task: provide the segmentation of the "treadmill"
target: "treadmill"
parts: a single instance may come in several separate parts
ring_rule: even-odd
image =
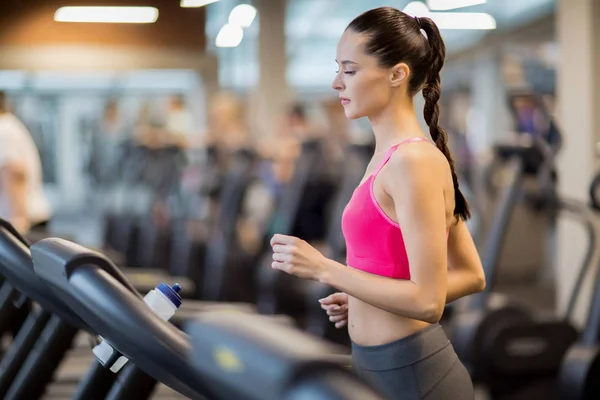
[[[20,398],[35,399],[40,398],[51,381],[56,370],[70,348],[77,333],[82,330],[88,331],[87,325],[50,291],[48,287],[35,275],[27,242],[14,228],[10,223],[0,219],[0,274],[18,290],[23,299],[32,300],[40,307],[34,306],[7,352],[0,362],[0,395],[3,399]],[[98,380],[95,388],[91,382],[89,388],[93,388],[95,392],[102,393],[102,386]],[[106,391],[112,384],[112,380],[103,380]],[[85,399],[89,393],[82,391],[81,393]]]
[[[28,244],[7,221],[0,220],[0,274],[22,294],[36,303],[0,364],[0,397],[4,399],[39,399],[49,387],[67,353],[72,347],[75,338],[82,330],[96,336],[98,334],[87,323],[74,313],[64,300],[57,296],[52,289],[35,274]],[[138,399],[147,399],[157,383],[132,365],[126,367],[118,377],[91,357],[92,362],[88,372],[72,394],[73,389],[65,389],[64,384],[76,384],[76,382],[59,382],[61,391],[68,390],[73,399],[109,398]],[[254,308],[239,304],[227,304],[199,303],[190,301],[188,307],[179,310],[178,316],[185,316],[202,311],[227,308],[242,312],[252,312]],[[184,320],[177,316],[174,322],[181,325]],[[136,393],[133,398],[132,391]]]
[[[206,313],[199,316],[187,326],[186,330],[190,336],[192,345],[191,360],[198,373],[205,377],[219,399],[254,400],[275,400],[284,399],[295,400],[308,399],[331,400],[384,400],[383,396],[370,385],[348,369],[340,365],[338,354],[329,343],[291,327],[279,324],[260,315],[246,314],[240,316],[229,313]]]
[[[155,379],[164,383],[180,393],[193,399],[232,399],[221,394],[233,388],[218,388],[209,376],[200,373],[190,360],[191,345],[188,337],[174,325],[163,320],[148,309],[142,298],[114,265],[104,257],[72,242],[53,238],[42,240],[31,247],[35,273],[51,287],[54,293],[69,305],[74,312],[121,354],[125,356],[135,365]],[[227,315],[242,320],[247,313],[233,309],[208,312],[212,315]],[[277,326],[282,328],[291,325],[278,323],[266,316],[257,316],[254,320],[256,330],[260,324],[271,321],[270,330]],[[326,392],[314,392],[318,398],[331,399],[351,399],[355,397],[330,397]],[[249,351],[257,356],[261,354],[261,347],[250,344]],[[270,370],[253,368],[251,373],[259,375]],[[320,377],[313,376],[309,381],[313,389]],[[342,389],[351,387],[342,381],[336,380]],[[285,335],[280,337],[279,345],[284,338],[287,344],[295,347],[297,343],[291,345]],[[237,380],[233,379],[227,384],[237,386]],[[368,399],[378,397],[362,397]],[[322,345],[320,351],[326,348]]]
[[[182,332],[172,324],[163,320],[151,311],[144,302],[142,297],[114,264],[103,256],[73,243],[59,239],[48,238],[41,241],[31,247],[35,274],[52,289],[54,295],[69,305],[72,311],[88,324],[93,332],[102,337],[121,354],[129,358],[129,364],[136,365],[154,379],[162,382],[179,392],[193,399],[204,399],[208,392],[204,383],[195,376],[187,364],[186,357],[189,347]],[[107,363],[107,369],[112,364]]]

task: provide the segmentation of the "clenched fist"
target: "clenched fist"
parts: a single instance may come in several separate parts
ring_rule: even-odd
[[[270,241],[273,251],[273,257],[272,268],[277,269],[298,277],[318,281],[325,268],[325,264],[326,258],[317,250],[305,241],[295,237],[277,234],[276,233]]]

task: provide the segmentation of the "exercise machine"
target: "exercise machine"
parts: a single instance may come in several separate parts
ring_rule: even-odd
[[[587,205],[558,198],[550,193],[536,199],[546,202],[545,207],[553,212],[572,217],[582,224],[588,235],[588,247],[579,274],[579,278],[572,292],[569,308],[563,318],[539,314],[525,304],[493,292],[498,269],[497,264],[508,222],[514,206],[521,194],[520,185],[530,161],[543,159],[534,140],[519,141],[511,144],[504,143],[497,148],[497,152],[506,155],[508,183],[500,201],[500,207],[493,223],[483,262],[487,285],[484,291],[465,300],[466,306],[452,321],[451,335],[453,344],[459,357],[470,372],[474,381],[485,384],[493,398],[553,398],[556,394],[556,380],[562,360],[568,348],[577,340],[578,331],[570,322],[571,313],[583,279],[593,262],[592,258],[597,247],[598,227],[594,215],[590,214]]]
[[[120,271],[106,258],[85,248],[63,240],[50,238],[42,240],[31,247],[35,274],[49,286],[55,295],[70,306],[73,313],[86,322],[93,332],[102,337],[135,365],[153,378],[162,382],[188,397],[201,399],[209,393],[204,384],[192,371],[187,361],[188,345],[182,333],[174,325],[162,320],[149,309],[140,295]],[[156,381],[151,380],[137,388],[151,394]]]
[[[588,314],[587,322],[581,333],[579,340],[569,348],[560,368],[559,375],[559,392],[561,400],[590,400],[600,398],[600,348],[599,344],[600,336],[600,272],[596,271],[595,284]],[[600,174],[596,174],[590,186],[590,201],[593,211],[600,214],[600,203],[599,198],[600,190]]]
[[[67,352],[72,350],[75,337],[82,331],[96,337],[97,333],[71,309],[68,298],[57,296],[52,288],[35,274],[28,244],[8,222],[0,220],[0,274],[18,290],[20,295],[32,300],[35,304],[4,357],[0,362],[0,396],[5,399],[39,399],[53,382],[54,376],[60,367],[67,359]],[[68,391],[71,399],[109,398],[114,400],[119,399],[147,399],[154,389],[156,382],[134,366],[127,366],[118,377],[91,357],[91,365],[84,377],[77,375],[74,380],[56,382],[64,392]],[[241,304],[229,304],[199,303],[188,300],[173,321],[179,327],[187,319],[199,312],[224,308],[235,309],[239,312],[253,312],[255,308]],[[76,357],[77,361],[89,362],[87,357]],[[134,291],[138,286],[132,285]]]
[[[546,290],[539,283],[552,284],[552,278],[547,272],[547,249],[551,244],[552,236],[547,233],[553,231],[556,219],[556,189],[557,175],[555,163],[556,156],[561,150],[562,138],[541,98],[536,92],[522,91],[511,91],[508,95],[509,108],[513,113],[516,123],[514,136],[497,142],[492,147],[493,158],[485,168],[482,185],[484,189],[478,196],[478,203],[485,210],[481,233],[491,232],[493,228],[488,216],[495,216],[495,211],[503,207],[499,194],[504,187],[511,184],[510,162],[514,158],[518,158],[522,168],[510,212],[510,218],[504,229],[502,246],[499,250],[497,264],[501,266],[495,278],[495,290],[509,292],[521,298],[526,299],[537,307],[544,307],[553,303],[554,299],[546,295],[553,290]],[[494,240],[490,234],[477,236],[478,247],[485,248],[485,240]]]
[[[233,155],[230,165],[225,174],[219,196],[218,212],[207,241],[201,282],[197,282],[197,287],[201,287],[200,298],[211,301],[240,301],[256,303],[255,275],[255,267],[256,257],[245,252],[239,244],[237,236],[238,223],[247,190],[255,178],[254,169],[258,156],[252,151],[240,149]]]
[[[195,367],[221,399],[257,400],[302,399],[343,400],[383,400],[383,396],[343,365],[339,364],[339,352],[344,350],[289,326],[282,325],[267,319],[263,316],[250,314],[236,315],[229,313],[205,313],[189,324],[186,330],[191,337],[192,347],[191,359]]]
[[[21,398],[34,399],[40,398],[51,381],[56,370],[70,348],[77,332],[88,329],[87,325],[78,317],[59,299],[51,291],[35,274],[27,241],[6,221],[0,219],[0,274],[17,289],[23,299],[32,300],[40,307],[33,307],[23,325],[14,339],[12,344],[0,363],[0,396],[4,399],[17,399]],[[96,386],[89,386],[98,393],[110,387],[113,381],[102,379],[95,382]],[[80,392],[81,397],[74,398],[86,398],[90,392]]]
[[[35,273],[51,287],[54,293],[69,305],[76,314],[132,363],[152,377],[193,399],[232,399],[225,393],[231,393],[246,383],[229,374],[229,381],[221,380],[215,383],[210,369],[200,374],[196,365],[192,364],[189,338],[175,326],[165,321],[150,311],[141,297],[112,263],[104,257],[74,243],[59,239],[44,239],[31,247]],[[295,388],[296,396],[305,395],[311,390],[317,390],[314,395],[324,399],[353,399],[354,392],[344,393],[350,387],[364,388],[362,394],[369,393],[366,383],[351,385],[358,378],[345,372],[337,362],[329,361],[329,370],[321,374],[314,374],[317,363],[304,363],[304,373],[290,376],[296,378],[287,382],[293,384],[304,384]],[[270,350],[276,348],[278,352],[274,354],[263,347],[250,344],[248,348],[249,354],[268,363],[279,360],[278,366],[282,367],[294,352],[290,347],[289,338],[300,351],[303,347],[298,336],[291,336],[291,331],[282,331],[285,335],[279,335],[273,331],[275,326],[284,327],[290,324],[269,324],[266,316],[259,316],[250,325],[254,331],[258,329],[279,337],[279,341],[271,345]],[[257,379],[264,375],[267,383],[272,367],[247,369],[253,379],[249,381],[256,389],[269,390],[262,385],[257,385]],[[231,366],[232,359],[209,344],[210,354],[225,366]],[[232,310],[221,310],[210,314],[228,314],[243,321],[245,313]],[[278,372],[299,373],[299,362]],[[335,371],[344,371],[346,378],[335,377]],[[322,344],[318,348],[318,353],[324,353],[328,345]],[[235,398],[243,400],[246,396],[242,393]],[[280,348],[284,341],[288,344],[286,349]],[[368,396],[363,399],[380,399],[373,396]],[[239,332],[241,324],[233,329]],[[267,325],[259,328],[261,322]],[[232,342],[231,348],[238,347]],[[272,382],[280,385],[284,382]],[[211,335],[212,340],[218,339]]]

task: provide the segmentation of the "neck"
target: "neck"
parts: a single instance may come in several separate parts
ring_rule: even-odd
[[[376,145],[375,152],[385,151],[391,146],[409,138],[416,137],[427,137],[422,130],[416,115],[413,102],[407,101],[399,104],[394,102],[390,103],[381,113],[375,116],[369,116],[369,120],[375,136]]]

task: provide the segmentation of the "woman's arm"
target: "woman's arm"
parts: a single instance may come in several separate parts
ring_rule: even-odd
[[[456,272],[465,266],[453,268],[452,274],[448,274],[448,240],[446,232],[446,202],[444,190],[449,174],[449,166],[444,156],[432,147],[423,147],[416,144],[398,150],[390,160],[378,178],[394,206],[398,222],[401,228],[410,267],[411,280],[397,280],[366,273],[346,266],[326,258],[306,242],[291,236],[275,235],[271,241],[274,250],[272,267],[303,278],[317,280],[383,310],[406,317],[433,323],[441,318],[447,299],[447,287],[451,289],[453,297],[468,291],[460,281],[461,277]],[[453,255],[453,264],[464,258]]]
[[[439,308],[439,301],[429,299],[421,287],[413,281],[407,280],[397,280],[370,274],[345,266],[327,258],[324,268],[325,272],[319,282],[330,285],[347,294],[380,309],[408,318],[420,320],[431,323],[438,322],[442,315],[444,302]]]
[[[453,225],[448,238],[448,257],[449,267],[447,275],[447,288],[446,303],[452,302],[462,297],[485,290],[486,281],[479,256],[471,235],[464,221],[460,220],[456,225]],[[387,283],[371,282],[376,286],[378,291],[386,289]],[[355,271],[358,272],[356,279],[370,279],[370,274],[362,278],[360,271]],[[330,273],[340,266],[332,265],[328,267]],[[387,278],[378,278],[387,281],[394,281]],[[409,296],[414,287],[411,287],[408,291]],[[342,281],[338,278],[332,278],[333,281]],[[425,315],[425,311],[421,310],[420,314]],[[390,290],[396,290],[395,284]]]
[[[449,303],[468,295],[479,292],[484,290],[486,284],[485,277],[481,261],[471,235],[464,221],[459,221],[457,224],[452,226],[448,240],[448,261],[449,265],[446,302]]]
[[[323,277],[324,282],[350,295],[374,306],[405,317],[436,323],[441,318],[446,301],[447,271],[446,220],[446,205],[444,191],[444,186],[449,173],[447,161],[443,155],[428,145],[421,146],[416,144],[401,148],[392,156],[386,167],[378,176],[385,191],[393,202],[398,223],[401,228],[410,267],[411,280],[397,280],[373,275],[347,267],[331,261],[326,262]]]

